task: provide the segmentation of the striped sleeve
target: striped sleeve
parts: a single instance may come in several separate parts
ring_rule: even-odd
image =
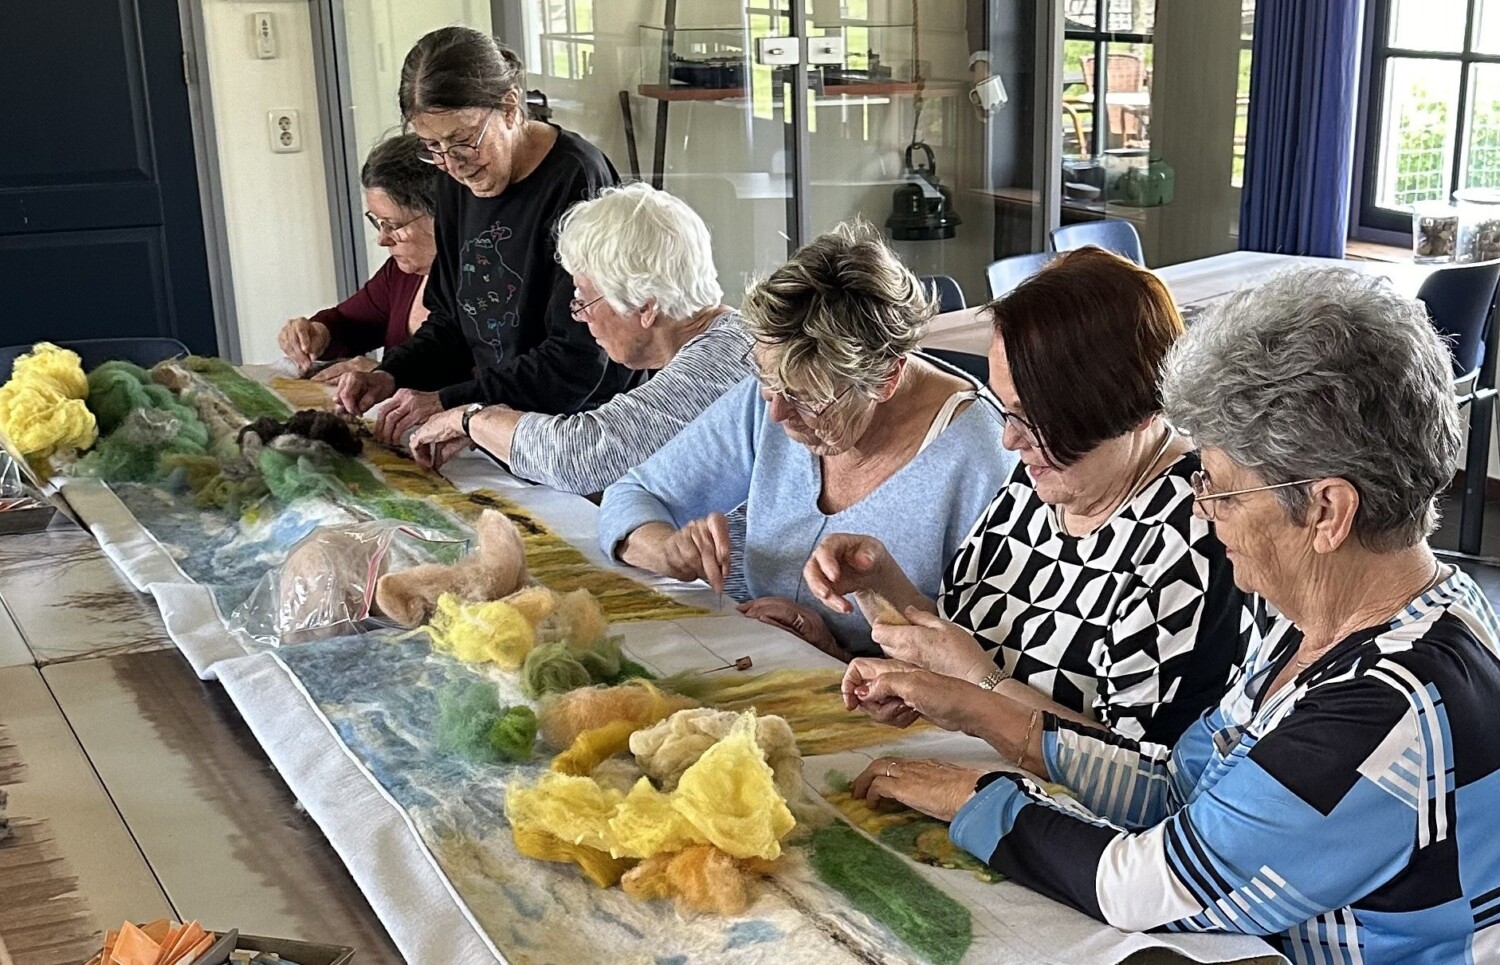
[[[525,414],[517,421],[509,466],[520,477],[561,490],[583,494],[598,493],[655,452],[725,392],[749,375],[745,359],[751,341],[736,322],[722,322],[687,343],[666,366],[637,388],[618,395],[594,410],[565,415]]]
[[[993,780],[957,814],[950,832],[953,841],[1008,876],[1117,928],[1129,930],[1225,931],[1261,935],[1279,933],[1368,895],[1407,866],[1414,846],[1421,846],[1419,812],[1443,808],[1411,788],[1441,786],[1448,777],[1432,769],[1446,766],[1433,750],[1435,728],[1422,725],[1421,690],[1365,678],[1322,687],[1305,695],[1292,713],[1258,742],[1246,733],[1230,753],[1222,779],[1162,820],[1136,832],[1085,818],[1056,804],[1031,783],[1012,778]],[[1127,768],[1126,780],[1141,771]]]

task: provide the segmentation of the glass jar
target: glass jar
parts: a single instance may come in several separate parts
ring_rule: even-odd
[[[1458,210],[1446,201],[1429,201],[1412,204],[1413,260],[1418,263],[1445,263],[1454,259],[1460,219]]]
[[[1461,262],[1473,262],[1500,259],[1500,190],[1466,188],[1455,193],[1459,222],[1454,260]]]

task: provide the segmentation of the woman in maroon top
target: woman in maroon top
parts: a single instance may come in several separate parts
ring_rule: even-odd
[[[323,359],[344,359],[312,375],[316,381],[335,381],[345,372],[374,370],[376,363],[363,354],[378,349],[403,344],[428,316],[421,297],[436,253],[434,234],[435,185],[442,172],[420,160],[421,142],[414,134],[401,134],[382,141],[369,153],[361,173],[366,218],[377,232],[377,244],[390,250],[390,257],[360,289],[337,306],[320,311],[310,318],[293,318],[282,329],[277,339],[284,353],[304,375]]]

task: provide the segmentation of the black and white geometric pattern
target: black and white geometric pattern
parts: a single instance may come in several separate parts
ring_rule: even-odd
[[[1251,637],[1264,631],[1267,621],[1260,601],[1235,587],[1229,562],[1209,523],[1194,517],[1190,475],[1202,466],[1195,453],[1182,456],[1093,533],[1075,538],[1061,531],[1055,509],[1040,500],[1023,465],[1019,465],[952,560],[939,599],[940,615],[972,632],[1017,679],[1069,709],[1091,714],[1118,734],[1137,740],[1170,745],[1200,713],[1222,697]]]

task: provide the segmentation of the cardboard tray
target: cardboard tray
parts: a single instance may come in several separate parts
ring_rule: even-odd
[[[354,958],[354,949],[347,946],[329,945],[241,934],[236,929],[219,934],[219,940],[193,965],[226,965],[233,950],[239,948],[263,952],[272,952],[299,965],[348,965]]]

